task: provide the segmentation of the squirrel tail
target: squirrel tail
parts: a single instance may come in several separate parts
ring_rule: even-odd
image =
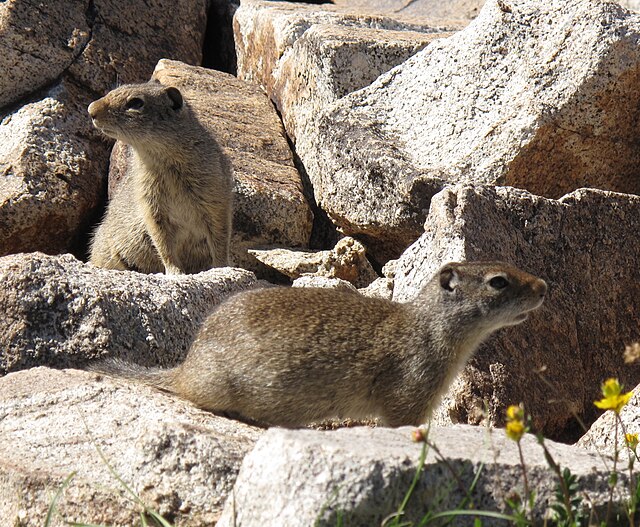
[[[130,380],[143,383],[166,391],[173,392],[174,381],[177,373],[177,368],[167,369],[156,367],[146,367],[117,358],[111,358],[91,363],[87,367],[88,371],[99,373],[118,378]]]

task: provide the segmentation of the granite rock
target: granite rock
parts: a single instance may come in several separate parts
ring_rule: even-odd
[[[577,446],[613,457],[617,446],[620,458],[627,464],[629,451],[626,445],[625,434],[640,434],[640,384],[633,389],[634,394],[626,405],[620,410],[619,421],[614,411],[606,411],[595,421],[584,435],[576,442]],[[626,392],[627,387],[623,387]]]
[[[345,290],[357,293],[358,291],[354,286],[354,285],[347,281],[339,278],[322,276],[308,275],[304,275],[292,281],[292,287],[300,287],[323,288]]]
[[[274,429],[266,432],[243,462],[232,496],[228,500],[217,527],[245,526],[292,527],[301,525],[367,527],[380,524],[397,510],[411,484],[421,454],[421,446],[411,441],[412,428],[397,429],[358,427],[328,432]],[[522,493],[522,470],[516,444],[505,436],[504,431],[458,425],[447,427],[431,427],[428,440],[437,446],[429,449],[424,467],[402,517],[402,521],[418,523],[427,513],[457,509],[465,498],[477,474],[478,480],[471,494],[475,510],[506,511],[505,497],[513,499],[514,492]],[[597,515],[602,519],[608,500],[608,467],[598,455],[576,447],[545,441],[546,446],[560,467],[570,467],[580,482],[580,495],[588,494]],[[536,492],[535,521],[540,524],[548,513],[547,506],[557,486],[557,476],[548,466],[541,448],[533,436],[527,434],[522,441],[529,483]],[[621,473],[614,499],[614,511],[621,512],[627,476]],[[454,525],[474,525],[473,515],[454,518]],[[505,523],[483,517],[483,525],[496,526]]]
[[[57,370],[40,367],[3,376],[0,381],[0,525],[43,526],[54,496],[68,476],[74,475],[59,499],[52,527],[67,525],[63,520],[122,527],[139,524],[141,508],[116,479],[112,471],[150,508],[156,510],[177,527],[209,527],[214,524],[233,485],[243,458],[261,434],[262,430],[204,412],[181,400],[148,387],[126,384],[77,370]]]
[[[449,35],[453,31],[463,27],[467,22],[418,18],[395,13],[377,14],[366,9],[360,10],[346,6],[294,4],[251,0],[242,3],[234,18],[239,77],[262,85],[280,111],[287,132],[295,144],[314,127],[316,117],[329,104],[349,93],[369,85],[381,74],[403,62],[437,38]]]
[[[254,250],[250,251],[258,260],[293,279],[308,275],[342,279],[347,281],[359,288],[365,287],[379,277],[366,258],[366,250],[360,242],[349,237],[340,239],[332,250],[314,252],[304,251],[295,251],[284,249]]]
[[[514,186],[555,199],[575,189],[587,186],[628,193],[640,192],[636,123],[640,117],[640,95],[636,89],[640,67],[640,18],[614,3],[579,0],[488,0],[475,20],[449,38],[437,40],[394,69],[381,75],[375,82],[332,103],[316,119],[316,125],[295,145],[313,186],[317,203],[344,233],[363,240],[376,259],[381,262],[398,255],[420,235],[431,197],[447,184],[465,183]]]
[[[446,19],[471,20],[477,16],[485,0],[333,0],[337,6],[347,6],[353,9],[361,9],[370,12],[399,14],[420,17],[432,17]]]
[[[108,146],[93,129],[86,115],[86,107],[91,101],[86,92],[72,82],[63,80],[42,97],[0,117],[0,255],[39,250],[54,254],[78,247],[103,197],[102,174],[106,173],[109,153]]]
[[[195,275],[146,275],[134,272],[104,270],[82,263],[70,255],[48,256],[40,253],[10,255],[0,259],[0,310],[3,314],[0,324],[0,373],[42,365],[61,367],[74,367],[103,355],[118,356],[143,364],[173,365],[183,358],[201,322],[212,308],[231,293],[249,288],[255,284],[255,276],[247,271],[230,268],[218,268]]]

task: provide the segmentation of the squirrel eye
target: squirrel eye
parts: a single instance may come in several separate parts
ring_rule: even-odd
[[[508,280],[501,276],[495,276],[489,281],[489,285],[494,288],[497,289],[502,289],[508,286],[509,284]]]
[[[144,105],[144,101],[138,97],[134,97],[130,99],[125,103],[125,109],[129,110],[130,109],[137,110],[141,109]]]

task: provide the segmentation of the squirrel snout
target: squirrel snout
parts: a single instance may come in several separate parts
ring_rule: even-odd
[[[533,287],[534,292],[542,299],[545,297],[548,287],[545,281],[541,279],[539,279],[534,282]]]
[[[88,112],[91,118],[96,118],[100,110],[100,106],[99,101],[93,101],[88,107]]]

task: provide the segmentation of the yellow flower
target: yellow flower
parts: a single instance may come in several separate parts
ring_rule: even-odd
[[[506,412],[507,422],[505,429],[506,435],[511,439],[517,442],[520,440],[526,431],[526,427],[524,423],[524,408],[520,405],[512,405],[508,407]]]
[[[522,421],[524,418],[524,412],[523,408],[519,405],[510,405],[507,409],[506,413],[508,421],[518,420]]]
[[[625,440],[628,447],[634,452],[635,452],[639,442],[638,433],[626,433],[625,436]]]
[[[506,433],[509,438],[517,442],[521,439],[525,432],[525,427],[523,422],[519,420],[509,421],[506,425]]]
[[[616,378],[609,378],[601,386],[603,398],[593,402],[597,407],[604,410],[612,410],[617,414],[619,414],[621,410],[628,402],[634,393],[632,392],[621,393],[623,387]]]

